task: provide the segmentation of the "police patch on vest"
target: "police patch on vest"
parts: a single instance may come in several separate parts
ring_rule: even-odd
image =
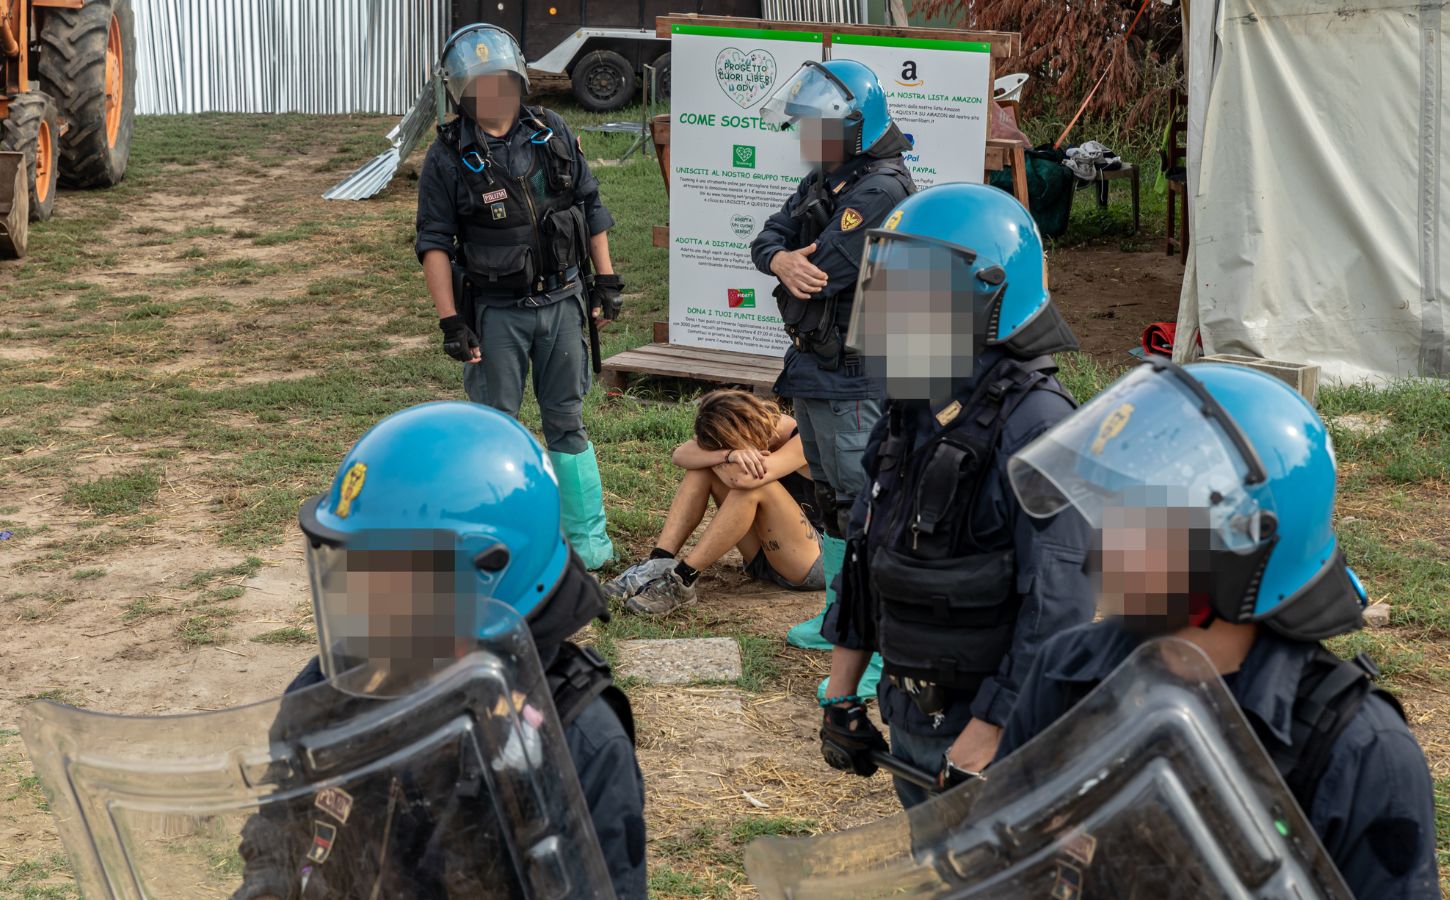
[[[316,807],[336,819],[342,824],[346,824],[353,804],[353,797],[341,788],[328,788],[318,793],[315,800]]]
[[[1077,900],[1081,895],[1083,879],[1081,870],[1075,866],[1059,859],[1056,863],[1056,878],[1050,896],[1054,900]]]
[[[860,226],[864,220],[861,214],[853,208],[848,208],[843,211],[841,218],[841,231],[851,231]]]
[[[324,863],[330,855],[336,838],[337,830],[335,826],[319,821],[314,821],[314,840],[307,854],[308,859],[319,864]]]
[[[496,203],[490,207],[492,219],[496,221],[505,219],[507,215],[507,210],[505,204],[501,203]]]
[[[482,201],[487,204],[499,202],[507,199],[508,193],[506,189],[501,189],[494,191],[482,194]]]
[[[1075,835],[1063,844],[1063,852],[1085,866],[1091,865],[1097,848],[1097,839],[1091,835],[1079,830]]]
[[[934,415],[939,425],[944,428],[957,418],[960,414],[962,410],[962,404],[958,401],[954,400],[946,407]]]

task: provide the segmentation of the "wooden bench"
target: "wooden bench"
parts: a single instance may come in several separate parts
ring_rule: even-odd
[[[773,395],[773,386],[783,367],[783,355],[761,355],[683,346],[657,341],[614,355],[603,361],[600,380],[609,390],[625,390],[633,377],[640,375],[660,376],[706,382],[713,385],[742,387],[750,390],[758,396],[769,397]]]

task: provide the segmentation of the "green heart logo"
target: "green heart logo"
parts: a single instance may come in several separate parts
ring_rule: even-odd
[[[729,98],[743,109],[748,109],[766,96],[774,85],[777,72],[776,62],[771,54],[761,48],[746,52],[736,48],[726,48],[717,55],[716,66],[717,82]]]

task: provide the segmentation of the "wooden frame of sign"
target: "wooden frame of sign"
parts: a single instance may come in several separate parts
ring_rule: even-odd
[[[668,321],[653,324],[653,342],[604,359],[600,379],[608,390],[623,390],[636,375],[671,377],[744,388],[762,396],[769,396],[783,365],[783,357],[677,345],[668,342]],[[991,45],[988,85],[996,79],[996,60],[1020,54],[1021,34],[1009,32],[776,21],[749,18],[687,14],[656,17],[656,35],[662,39],[670,39],[675,25],[823,32],[827,48],[835,34],[986,43]],[[987,171],[1012,168],[1019,198],[1026,205],[1026,181],[1023,148],[1016,142],[987,139],[985,159]],[[670,122],[668,115],[654,117],[651,129],[668,195]],[[653,226],[653,246],[669,248],[669,226]]]

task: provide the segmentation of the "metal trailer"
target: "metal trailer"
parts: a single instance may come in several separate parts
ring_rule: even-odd
[[[626,105],[635,95],[638,77],[646,64],[657,70],[660,96],[667,99],[670,88],[669,41],[657,38],[653,22],[657,16],[684,14],[743,17],[830,23],[867,23],[867,0],[639,0],[631,3],[615,0],[454,0],[454,28],[481,21],[503,27],[518,38],[531,70],[542,74],[569,78],[574,95],[587,110],[610,111]]]

